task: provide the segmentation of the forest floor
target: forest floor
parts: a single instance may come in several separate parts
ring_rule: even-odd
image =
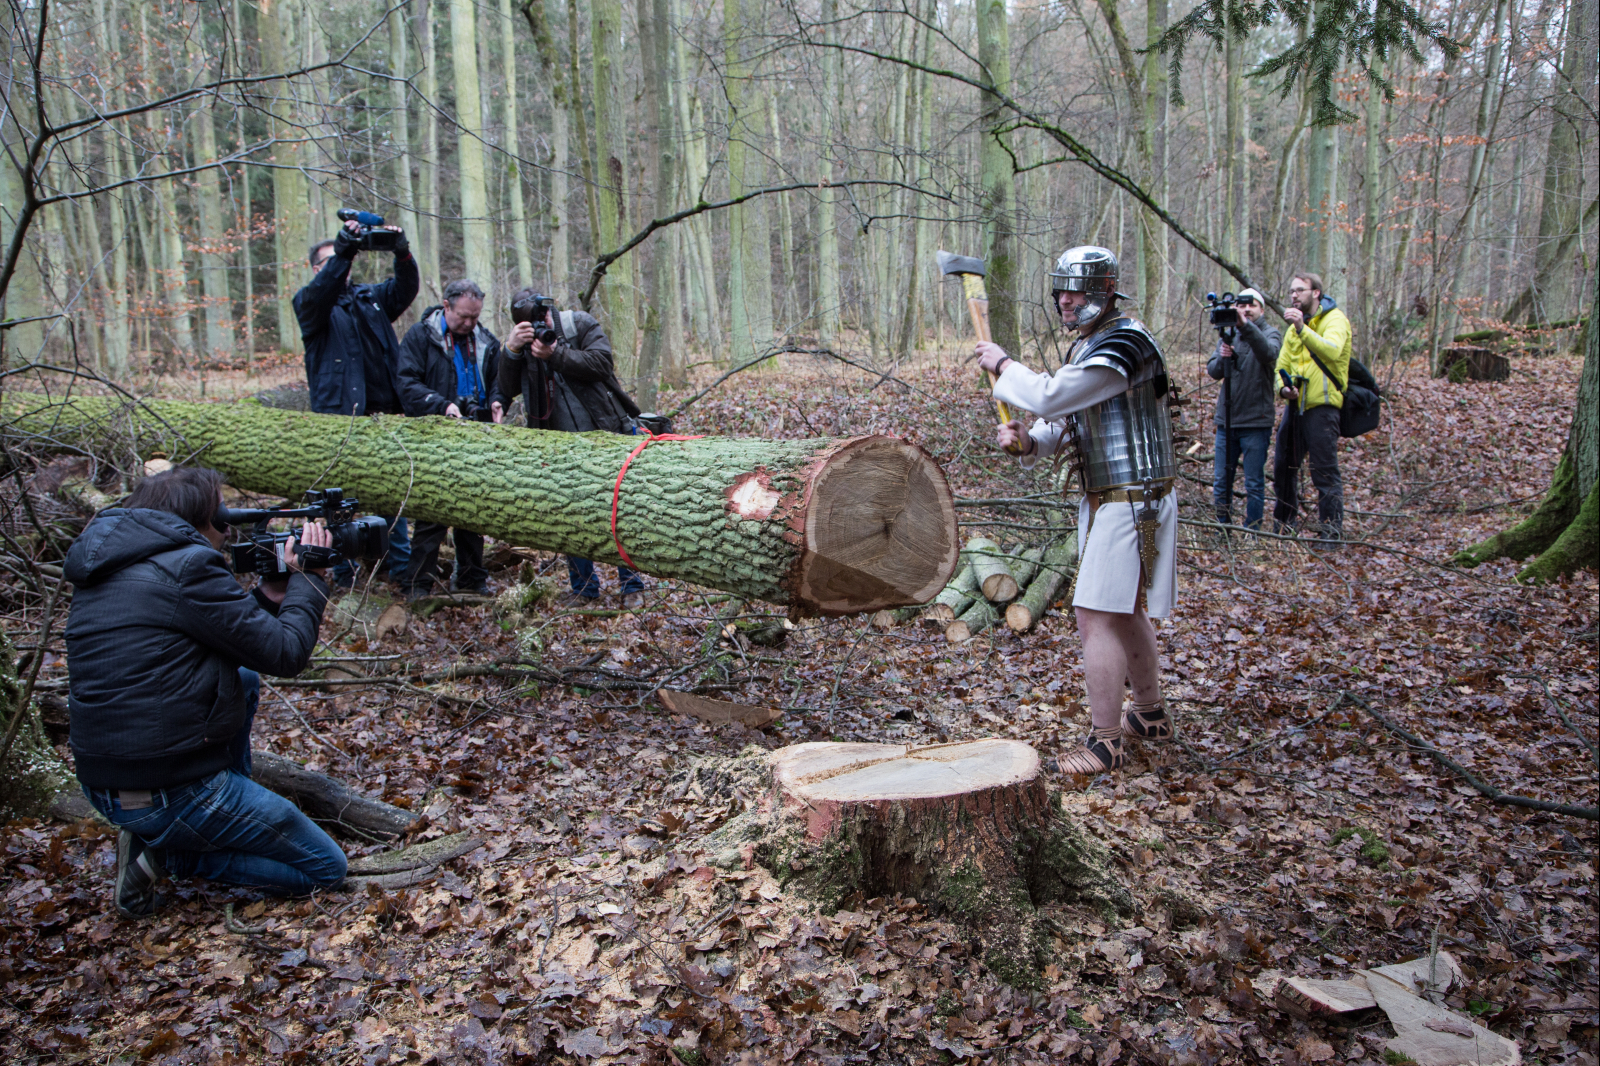
[[[1596,804],[1596,571],[1541,589],[1516,585],[1512,562],[1462,572],[1441,565],[1455,551],[1515,522],[1540,497],[1565,442],[1580,364],[1553,358],[1519,362],[1510,382],[1454,385],[1407,371],[1396,377],[1383,430],[1342,446],[1349,544],[1332,554],[1299,542],[1184,528],[1179,609],[1159,626],[1164,680],[1182,743],[1138,749],[1131,768],[1063,794],[1064,811],[1105,842],[1136,904],[1126,918],[1071,906],[1050,907],[1056,956],[1034,990],[1006,988],[977,961],[960,928],[908,898],[856,899],[825,915],[758,866],[718,865],[703,838],[758,798],[694,767],[806,739],[929,742],[992,736],[1019,738],[1049,757],[1077,743],[1088,725],[1072,614],[1055,610],[1028,636],[994,628],[958,647],[916,622],[879,630],[863,619],[803,620],[779,647],[753,646],[725,625],[782,615],[689,588],[657,583],[643,611],[564,612],[546,603],[519,634],[486,607],[447,607],[382,637],[328,620],[323,640],[369,680],[337,687],[275,683],[264,693],[254,741],[426,815],[422,838],[469,829],[486,843],[423,886],[283,901],[197,882],[172,883],[168,908],[143,923],[120,920],[110,906],[114,835],[98,825],[15,822],[0,830],[0,1024],[10,1062],[887,1063],[1382,1063],[1391,1031],[1381,1015],[1350,1028],[1294,1020],[1271,1006],[1271,974],[1333,977],[1447,948],[1468,979],[1448,1002],[1519,1042],[1529,1061],[1596,1066],[1596,842],[1593,822],[1494,803],[1380,725],[1382,715],[1506,792],[1590,807]],[[737,375],[687,408],[678,431],[781,437],[894,432],[924,444],[968,501],[1049,491],[992,448],[992,413],[970,369],[948,356],[881,380],[838,364],[791,356],[782,373]],[[710,726],[660,709],[649,679],[677,671],[679,686],[784,711],[766,730]],[[421,687],[378,672],[399,661],[413,672],[520,656],[568,673],[568,685],[480,676]],[[1035,545],[1045,533],[1039,509],[964,507],[964,530]],[[1206,433],[1184,469],[1183,517],[1210,521],[1210,442]],[[501,589],[531,566],[502,551]],[[39,690],[64,686],[64,663],[50,657]],[[249,383],[213,380],[207,395],[244,393]],[[1209,411],[1213,394],[1200,389],[1187,421]]]

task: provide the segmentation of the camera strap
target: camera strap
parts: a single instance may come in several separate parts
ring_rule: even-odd
[[[618,510],[621,486],[624,478],[631,464],[650,444],[666,441],[688,441],[702,439],[704,435],[654,434],[642,429],[645,439],[638,444],[629,454],[622,465],[614,486],[610,518],[611,531],[614,544],[621,559],[631,568],[637,568],[620,542],[617,526]]]

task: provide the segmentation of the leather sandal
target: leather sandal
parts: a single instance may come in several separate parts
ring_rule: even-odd
[[[1123,748],[1123,733],[1121,727],[1095,727],[1085,740],[1082,748],[1057,756],[1057,767],[1065,775],[1093,775],[1122,768],[1125,760]]]
[[[1147,704],[1135,704],[1123,711],[1121,719],[1121,736],[1153,741],[1169,741],[1173,735],[1173,728],[1164,697],[1160,697],[1157,701]]]

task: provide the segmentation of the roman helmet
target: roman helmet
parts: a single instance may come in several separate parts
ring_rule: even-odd
[[[1062,253],[1050,274],[1052,304],[1058,308],[1059,293],[1064,291],[1086,293],[1090,300],[1076,311],[1075,320],[1065,322],[1069,327],[1084,330],[1095,324],[1107,310],[1113,297],[1132,298],[1117,291],[1119,267],[1117,257],[1107,248],[1093,246],[1077,246]]]

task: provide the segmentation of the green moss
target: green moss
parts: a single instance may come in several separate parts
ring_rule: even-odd
[[[1384,1053],[1384,1061],[1391,1066],[1404,1066],[1404,1064],[1414,1064],[1415,1060],[1403,1053],[1392,1050],[1386,1050]]]
[[[1331,841],[1335,847],[1353,837],[1359,837],[1363,842],[1360,852],[1361,856],[1374,864],[1382,863],[1388,860],[1390,852],[1387,845],[1377,833],[1365,827],[1344,827],[1337,831]]]

